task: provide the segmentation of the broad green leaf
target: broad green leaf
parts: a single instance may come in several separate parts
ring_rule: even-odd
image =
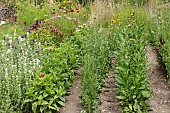
[[[121,100],[125,98],[122,96],[116,96],[116,98]]]
[[[129,105],[130,110],[132,110],[132,105]]]
[[[55,104],[57,103],[53,103],[52,106],[54,106],[57,110],[58,111],[61,109]]]
[[[41,113],[45,110],[45,106],[40,106],[40,111]]]
[[[36,113],[37,109],[37,102],[36,102],[32,104],[32,111],[35,113]]]
[[[151,94],[151,92],[149,91],[142,91],[142,95],[146,98],[149,98]]]
[[[63,97],[58,97],[64,102],[65,102],[65,98]]]
[[[44,98],[48,96],[49,95],[45,92],[44,91],[43,96]]]
[[[38,100],[42,101],[43,100],[43,96],[41,94],[38,98]]]
[[[42,100],[41,106],[42,105],[47,105],[48,103],[48,101]]]
[[[49,105],[51,105],[52,104],[54,99],[52,100],[50,100]]]
[[[58,101],[58,102],[61,106],[65,106],[65,103],[61,101]]]
[[[49,109],[58,110],[56,108],[52,106],[48,106]]]
[[[136,111],[138,108],[137,100],[135,100],[135,102],[133,106],[134,110]]]
[[[29,99],[25,99],[27,100],[24,100],[24,103],[32,102],[34,100]]]
[[[56,95],[55,94],[54,99],[57,99],[58,97],[58,95]]]

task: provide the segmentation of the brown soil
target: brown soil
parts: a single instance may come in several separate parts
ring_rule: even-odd
[[[148,79],[151,84],[150,88],[153,92],[151,99],[149,100],[149,104],[151,107],[149,113],[170,113],[170,84],[168,84],[166,77],[166,72],[165,72],[161,62],[160,63],[159,57],[158,50],[153,47],[150,46],[146,48],[147,54],[147,58],[150,65],[149,66],[149,74],[147,75]],[[120,104],[119,106],[118,100],[114,97],[116,97],[116,92],[114,91],[115,87],[115,78],[116,74],[114,74],[111,70],[108,79],[106,80],[106,84],[102,91],[99,98],[101,102],[100,111],[100,113],[122,113],[121,108]],[[80,98],[79,98],[81,90],[80,77],[80,71],[79,69],[76,73],[75,83],[71,89],[70,87],[70,92],[71,90],[72,94],[68,96],[66,96],[66,103],[65,107],[61,108],[60,113],[79,113],[83,110],[81,105],[80,102]],[[113,59],[113,65],[115,64]]]
[[[122,113],[121,111],[121,107],[118,102],[118,99],[116,99],[116,94],[115,90],[114,90],[116,86],[115,85],[115,79],[116,73],[115,75],[112,71],[112,69],[109,74],[109,76],[107,80],[106,79],[106,84],[102,91],[102,93],[100,95],[100,99],[101,103],[100,110],[101,113]],[[112,64],[113,66],[115,63],[113,59]]]
[[[166,73],[163,69],[162,63],[160,62],[159,57],[158,50],[153,47],[150,47],[150,46],[146,48],[148,61],[150,65],[149,66],[150,71],[149,69],[148,79],[151,84],[151,86],[150,88],[153,92],[152,96],[149,102],[149,103],[151,107],[151,111],[148,112],[151,113],[170,113],[170,84],[168,84],[166,77]]]
[[[80,81],[81,83],[80,78],[81,76],[80,69],[76,71],[76,76],[74,82],[75,84],[68,90],[71,91],[72,94],[67,96],[65,96],[66,100],[66,102],[65,106],[61,108],[60,113],[80,113],[82,110],[82,106],[80,102],[80,98],[79,98],[81,90],[81,85]]]

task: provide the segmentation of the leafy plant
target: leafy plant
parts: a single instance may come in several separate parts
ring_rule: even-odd
[[[56,48],[51,47],[47,48],[46,53],[47,54],[49,54],[44,59],[41,66],[35,75],[36,77],[37,78],[32,81],[32,84],[28,91],[26,92],[26,96],[25,105],[28,106],[32,105],[32,111],[35,113],[40,112],[44,112],[51,113],[54,111],[59,111],[61,106],[65,106],[64,105],[65,100],[63,96],[67,93],[66,89],[70,87],[72,85],[74,78],[74,73],[73,69],[77,67],[78,65],[78,50],[75,45],[73,45],[69,42],[65,42],[67,43],[61,43],[60,47]]]
[[[127,20],[127,24],[123,24],[122,27],[117,30],[117,34],[115,34],[113,38],[114,38],[114,49],[115,49],[114,54],[116,57],[117,62],[115,67],[115,71],[118,75],[116,77],[116,87],[117,85],[116,91],[118,94],[117,98],[120,100],[120,103],[123,107],[123,111],[126,113],[136,113],[134,112],[142,113],[147,112],[149,106],[146,102],[150,97],[152,93],[148,88],[149,87],[149,83],[147,80],[146,76],[147,72],[146,67],[147,69],[147,62],[146,58],[145,47],[147,43],[144,37],[145,35],[143,34],[144,28],[144,22],[140,23],[136,22],[135,19],[135,13]]]
[[[49,74],[46,74],[45,73],[43,77],[41,73],[32,83],[32,87],[30,88],[29,89],[26,94],[27,95],[26,99],[27,98],[24,102],[26,103],[31,103],[32,107],[32,111],[35,113],[39,112],[43,113],[44,112],[48,113],[52,113],[52,110],[59,111],[60,108],[59,107],[64,105],[65,100],[63,96],[64,95],[66,94],[66,90],[61,86],[64,84],[61,84],[61,78],[58,76],[53,75]],[[31,104],[27,104],[29,105]]]
[[[6,36],[1,42],[2,45],[0,51],[0,73],[0,81],[1,79],[0,86],[0,112],[17,112],[15,111],[21,112],[22,110],[23,101],[25,97],[25,93],[29,87],[30,86],[30,82],[34,77],[34,73],[36,69],[40,66],[40,62],[43,57],[40,45],[38,41],[36,40],[33,42],[29,40],[29,34],[26,34],[18,38],[15,34],[11,37]]]
[[[164,63],[166,67],[167,73],[168,74],[167,77],[169,80],[170,83],[170,70],[169,72],[170,68],[170,56],[169,52],[170,50],[169,43],[170,45],[170,40],[169,36],[170,34],[167,30],[169,29],[170,21],[169,23],[170,17],[169,18],[170,14],[170,9],[168,8],[163,8],[163,9],[159,11],[158,19],[159,18],[158,20],[157,18],[158,35],[159,39],[158,38],[159,42],[159,51],[162,57]]]
[[[101,87],[103,86],[105,82],[104,81],[107,76],[109,61],[109,57],[108,38],[101,33],[99,32],[97,28],[89,28],[82,30],[82,35],[83,33],[87,33],[88,34],[84,35],[84,41],[82,45],[83,55],[82,61],[84,62],[82,63],[83,69],[82,88],[81,98],[82,100],[82,104],[84,105],[85,111],[90,112],[95,112],[99,105],[99,101],[98,98]],[[83,38],[83,35],[82,36]]]

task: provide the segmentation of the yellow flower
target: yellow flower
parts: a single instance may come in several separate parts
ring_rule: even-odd
[[[115,23],[115,20],[111,20],[112,23]]]
[[[119,26],[123,25],[122,24],[122,22],[119,22]]]
[[[132,20],[132,23],[135,23],[135,20]]]
[[[115,19],[119,18],[117,17],[120,16],[120,14],[116,14],[112,17]]]

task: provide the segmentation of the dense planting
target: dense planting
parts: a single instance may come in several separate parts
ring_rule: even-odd
[[[134,13],[133,13],[129,19],[128,18],[129,23],[120,29],[119,29],[117,34],[113,37],[115,41],[111,43],[115,43],[115,54],[116,60],[117,62],[115,67],[114,67],[117,74],[116,79],[117,82],[116,87],[117,85],[116,91],[118,94],[117,98],[120,100],[120,103],[123,107],[123,111],[127,113],[131,113],[135,112],[142,113],[147,112],[148,108],[148,104],[146,102],[149,98],[151,95],[151,91],[148,90],[149,84],[146,78],[147,70],[146,71],[147,65],[146,56],[145,52],[146,42],[145,38],[143,34],[144,26],[144,22],[140,23],[134,22],[136,21]]]
[[[157,20],[158,32],[159,40],[160,52],[164,63],[166,67],[166,68],[168,74],[167,76],[170,80],[170,52],[169,54],[170,50],[170,32],[167,30],[170,29],[170,9],[168,8],[164,8],[166,9],[162,9],[159,13],[161,14],[158,14],[159,19]]]
[[[1,81],[0,86],[0,99],[1,97],[0,106],[0,112],[6,111],[7,112],[14,112],[14,110],[21,110],[22,104],[23,106],[23,101],[25,97],[25,93],[28,89],[30,86],[30,82],[34,77],[34,72],[36,68],[40,66],[41,60],[44,57],[41,53],[42,50],[40,46],[40,43],[36,40],[33,41],[29,40],[29,34],[25,34],[24,36],[12,38],[13,37],[4,37],[4,38],[1,43],[2,43],[1,48],[1,56],[0,61],[1,59],[0,78]]]
[[[99,100],[97,99],[99,95],[99,91],[101,90],[102,85],[104,85],[104,81],[107,76],[109,60],[108,56],[109,56],[108,38],[107,35],[103,35],[102,32],[99,31],[99,29],[89,28],[91,29],[87,29],[87,33],[89,33],[84,36],[85,39],[83,43],[84,46],[82,47],[83,51],[83,56],[82,58],[83,62],[82,67],[83,65],[83,70],[82,87],[83,85],[81,97],[82,98],[82,102],[85,108],[85,111],[90,112],[95,112],[95,111],[99,106]]]
[[[170,10],[166,5],[167,0],[129,0],[125,1],[119,0],[112,1],[84,0],[76,0],[72,1],[66,0],[51,0],[47,1],[43,0],[27,0],[23,1],[18,0],[12,1],[9,0],[5,1],[0,1],[0,113],[25,113],[29,112],[38,113],[49,113],[60,112],[60,108],[64,106],[67,101],[64,96],[71,94],[68,90],[74,84],[75,70],[81,68],[81,104],[83,109],[82,113],[99,113],[100,103],[99,95],[106,83],[106,78],[108,78],[109,69],[114,72],[116,89],[113,89],[117,95],[118,102],[122,108],[122,112],[127,113],[147,113],[150,109],[149,102],[152,92],[149,88],[152,84],[149,83],[147,78],[148,74],[148,63],[146,57],[146,46],[152,45],[158,48],[167,72],[167,78],[170,78],[170,35],[169,31],[170,27]],[[111,64],[112,60],[115,60],[115,65]]]

